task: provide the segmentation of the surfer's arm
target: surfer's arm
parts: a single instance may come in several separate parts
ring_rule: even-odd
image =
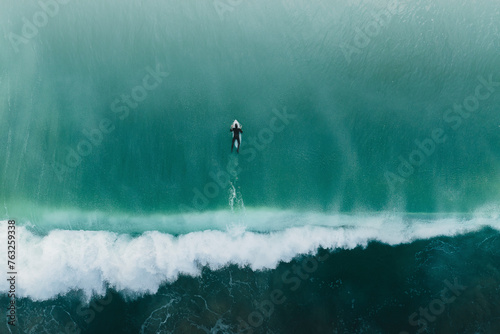
[[[230,132],[233,132],[233,129],[231,127]]]

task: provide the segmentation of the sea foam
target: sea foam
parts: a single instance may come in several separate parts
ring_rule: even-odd
[[[156,292],[161,284],[174,281],[181,275],[199,276],[204,266],[216,270],[232,264],[257,270],[274,269],[280,261],[286,262],[302,254],[315,254],[319,248],[329,249],[365,247],[371,240],[393,245],[440,236],[451,236],[470,232],[489,227],[500,230],[498,219],[492,216],[461,218],[454,217],[442,218],[403,217],[392,214],[386,214],[353,216],[314,214],[297,214],[290,227],[262,232],[249,230],[249,226],[234,224],[222,230],[206,230],[177,235],[156,231],[148,231],[136,236],[110,231],[65,230],[57,229],[41,235],[28,223],[17,222],[17,268],[18,276],[17,297],[30,297],[34,300],[47,300],[67,293],[72,290],[80,290],[89,298],[93,295],[104,295],[107,287],[132,296]],[[7,224],[4,220],[0,225],[0,257],[7,258]],[[7,281],[0,282],[0,293],[8,292]],[[263,218],[263,211],[249,215],[254,219]],[[291,219],[291,212],[282,214]],[[280,214],[273,213],[275,220]]]

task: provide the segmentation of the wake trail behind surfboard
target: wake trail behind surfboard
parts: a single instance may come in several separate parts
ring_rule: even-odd
[[[235,167],[234,173],[230,173],[231,177],[228,190],[228,197],[229,203],[228,203],[232,213],[241,212],[245,212],[245,208],[243,198],[238,180],[238,175]],[[233,155],[235,156],[230,156],[230,165],[237,167],[238,165],[238,155]]]
[[[228,197],[229,203],[228,203],[232,213],[243,212],[245,212],[245,207],[242,194],[236,180],[235,181],[231,181],[229,186],[228,193]]]

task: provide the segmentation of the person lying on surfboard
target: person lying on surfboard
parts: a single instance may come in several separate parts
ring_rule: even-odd
[[[240,136],[242,132],[242,130],[240,126],[239,128],[239,124],[235,119],[235,121],[230,129],[231,132],[233,132],[233,137],[231,149],[231,153],[233,150],[233,149],[235,141],[237,142],[237,153],[239,153],[240,143],[241,145]]]

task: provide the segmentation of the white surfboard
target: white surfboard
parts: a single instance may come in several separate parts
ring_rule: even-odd
[[[242,129],[242,127],[240,123],[236,120],[235,119],[230,128],[233,129],[237,123],[238,127],[238,128]],[[242,139],[242,135],[240,131],[239,136],[239,141],[241,144]],[[238,142],[236,142],[235,145],[236,149],[238,149]],[[232,132],[231,135],[233,135]]]

